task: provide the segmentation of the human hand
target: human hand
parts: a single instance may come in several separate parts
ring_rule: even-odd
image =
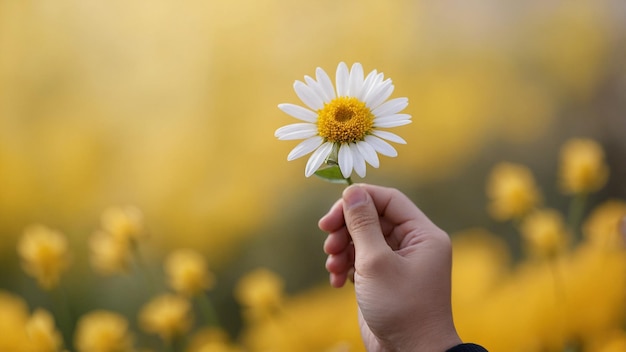
[[[398,190],[359,183],[345,189],[342,196],[319,222],[319,228],[328,233],[323,250],[329,255],[326,264],[332,287],[342,287],[353,271],[362,337],[368,351],[413,351],[442,352],[461,343],[454,326],[451,309],[451,244],[448,235],[434,224],[414,205],[412,201]]]

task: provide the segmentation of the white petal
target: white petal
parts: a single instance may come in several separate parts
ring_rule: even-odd
[[[411,123],[411,120],[391,120],[387,121],[380,121],[374,124],[374,127],[379,128],[390,128],[402,126],[406,125]]]
[[[387,100],[392,93],[394,89],[391,79],[387,79],[381,84],[373,88],[369,94],[365,101],[366,105],[371,109],[375,109],[386,100]]]
[[[316,81],[311,77],[307,75],[303,78],[305,78],[305,82],[311,89],[319,99],[323,102],[326,100],[325,95],[325,93],[319,83]]]
[[[384,75],[383,73],[377,73],[376,75],[372,77],[371,81],[369,82],[369,86],[367,90],[363,95],[363,97],[362,101],[367,101],[369,95],[374,91],[381,85],[383,81]]]
[[[316,77],[319,84],[321,88],[324,92],[325,98],[324,102],[328,103],[336,97],[332,82],[330,78],[326,72],[320,68],[316,68]]]
[[[404,109],[408,106],[408,98],[395,98],[384,103],[371,112],[377,117],[384,117],[388,115],[396,114]]]
[[[308,177],[314,174],[321,165],[326,159],[331,152],[334,144],[330,142],[326,142],[319,147],[311,156],[307,162],[305,169],[305,176]]]
[[[283,103],[285,104],[279,104],[278,107],[281,110],[291,116],[304,121],[313,123],[317,121],[318,115],[314,112],[310,110],[295,104]]]
[[[359,100],[364,101],[365,96],[366,96],[375,80],[378,75],[377,70],[372,70],[365,79],[362,87],[361,90],[357,96],[356,96]],[[381,81],[382,79],[382,73],[381,75]]]
[[[291,161],[301,157],[311,152],[319,147],[323,143],[323,138],[319,136],[314,136],[303,141],[294,148],[289,154],[287,158],[288,161]]]
[[[336,84],[337,96],[341,97],[342,96],[348,96],[349,78],[349,73],[347,65],[343,61],[337,66],[336,77]]]
[[[393,157],[397,156],[397,151],[390,144],[379,138],[371,135],[365,136],[365,141],[370,145],[379,153],[386,156]]]
[[[353,159],[353,164],[355,172],[361,177],[365,177],[366,175],[366,166],[365,161],[363,157],[360,153],[356,144],[354,143],[350,143],[349,145],[350,149]]]
[[[373,122],[375,127],[382,128],[386,128],[402,126],[411,123],[411,116],[406,114],[397,114],[389,116],[380,118],[375,118]]]
[[[310,108],[315,111],[321,109],[323,106],[323,102],[313,90],[312,88],[308,86],[304,83],[300,81],[296,81],[294,84],[294,89],[299,98]]]
[[[379,167],[379,159],[377,153],[376,155],[376,151],[371,145],[364,141],[359,141],[356,145],[361,155],[364,159],[368,163],[374,167],[377,168]]]
[[[311,137],[317,135],[317,129],[316,125],[308,123],[297,123],[284,126],[276,130],[274,135],[280,140],[286,140],[303,139]]]
[[[350,72],[348,92],[347,95],[354,96],[358,96],[360,92],[363,85],[364,78],[363,69],[360,63],[355,63],[352,67]]]
[[[373,129],[372,134],[380,138],[397,143],[402,144],[406,144],[405,140],[399,136],[393,133],[386,131],[378,130],[374,130]]]
[[[353,167],[353,159],[349,144],[345,143],[341,145],[338,154],[338,161],[342,175],[346,178],[350,177]]]

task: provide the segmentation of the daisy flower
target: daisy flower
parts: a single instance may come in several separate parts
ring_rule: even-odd
[[[343,177],[349,179],[353,170],[361,177],[366,176],[366,163],[378,169],[379,163],[378,154],[393,157],[397,156],[397,151],[387,141],[404,144],[405,140],[395,134],[381,129],[405,125],[411,123],[411,115],[399,113],[408,106],[408,99],[403,97],[389,100],[394,88],[391,80],[375,70],[365,76],[361,64],[356,62],[350,69],[342,61],[337,67],[334,87],[328,74],[321,68],[316,68],[316,80],[306,75],[303,81],[295,81],[294,90],[306,107],[287,103],[278,105],[278,109],[304,122],[284,126],[276,130],[275,135],[279,140],[295,140],[304,139],[289,154],[287,159],[290,161],[311,153],[305,168],[305,176],[309,177],[324,165],[338,165]]]

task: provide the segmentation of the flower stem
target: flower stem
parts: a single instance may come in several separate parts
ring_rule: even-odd
[[[352,182],[351,177],[349,177],[345,179],[348,185],[352,185],[353,184],[353,180]]]
[[[148,288],[152,292],[157,292],[159,289],[159,285],[157,284],[157,280],[147,264],[146,263],[140,250],[139,245],[135,240],[131,240],[131,246],[133,258],[138,271],[139,276],[143,279],[145,283],[144,287]]]
[[[60,284],[52,293],[53,299],[55,303],[58,320],[59,329],[60,329],[66,346],[71,346],[72,339],[74,327],[74,323],[70,307],[68,298],[66,292]]]
[[[165,341],[166,352],[176,352],[177,339],[175,338],[174,340],[170,341]]]
[[[203,293],[196,296],[196,301],[199,307],[204,319],[206,324],[211,325],[219,326],[220,324],[217,313],[212,303],[207,294]]]
[[[580,223],[582,219],[583,214],[587,197],[587,194],[581,193],[574,196],[571,201],[569,206],[568,219],[568,223],[573,233],[575,240],[581,239],[582,235],[580,227]]]

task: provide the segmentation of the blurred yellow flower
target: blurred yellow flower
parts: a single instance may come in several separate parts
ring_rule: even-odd
[[[227,334],[222,330],[218,328],[204,328],[193,335],[188,344],[187,352],[242,352],[243,350],[239,347],[232,344]]]
[[[466,306],[471,306],[473,301],[484,296],[489,291],[507,277],[509,264],[511,260],[509,250],[503,239],[482,228],[474,228],[452,234],[453,246],[453,262],[452,279],[458,287],[462,287],[462,290],[453,290],[453,302],[460,309]]]
[[[130,266],[131,255],[130,242],[126,239],[113,236],[108,233],[102,231],[98,231],[92,235],[89,241],[89,245],[91,253],[90,261],[92,266],[95,271],[103,275],[108,275],[126,272]]]
[[[75,346],[78,352],[122,352],[133,351],[132,342],[132,338],[129,332],[127,319],[118,313],[102,310],[98,310],[89,313],[81,317],[77,324],[74,340]]]
[[[609,173],[608,168],[604,161],[604,152],[601,146],[597,142],[587,139],[571,139],[562,146],[560,154],[560,166],[559,175],[561,188],[567,194],[584,194],[599,190],[604,186],[608,178]]]
[[[488,178],[486,191],[490,201],[488,208],[490,215],[497,220],[508,220],[522,217],[539,204],[541,200],[541,196],[531,172],[527,167],[516,164],[504,162],[496,165],[492,170]]]
[[[32,349],[33,351],[42,352],[56,352],[61,350],[62,344],[62,337],[55,327],[53,316],[48,311],[41,309],[37,309],[26,323],[25,329]]]
[[[210,341],[212,342],[208,342],[196,350],[198,352],[239,352],[243,351],[241,349],[237,347],[231,346],[223,342],[215,341]]]
[[[623,248],[624,244],[624,234],[621,233],[620,227],[626,214],[626,202],[619,200],[609,200],[594,209],[584,223],[582,228],[585,238],[593,244],[605,249],[614,248]]]
[[[25,272],[35,278],[41,287],[48,290],[54,288],[58,283],[62,272],[68,267],[69,263],[68,242],[65,236],[58,232],[41,225],[32,225],[25,230],[23,235],[18,244],[17,250],[22,260],[22,266]]]
[[[28,338],[24,328],[28,320],[28,308],[25,301],[20,297],[4,291],[0,290],[0,351],[21,351],[26,346],[28,346]]]
[[[264,268],[258,268],[242,277],[235,287],[235,299],[246,308],[250,319],[256,319],[266,317],[279,308],[283,300],[283,293],[284,283],[283,279],[273,272]]]
[[[200,293],[204,290],[212,288],[214,281],[214,277],[212,273],[208,271],[206,260],[201,254],[196,251],[187,249],[181,249],[173,252],[166,258],[164,266],[165,273],[167,274],[169,284],[176,292],[190,296]]]
[[[103,212],[101,219],[103,229],[113,236],[121,239],[136,240],[145,236],[146,234],[143,227],[143,215],[140,209],[133,206],[127,206],[123,207],[110,207]]]
[[[187,299],[180,296],[169,294],[163,294],[153,299],[143,306],[139,314],[139,323],[141,328],[146,332],[158,334],[165,342],[172,342],[175,338],[184,334],[189,330],[192,324],[191,305]]]
[[[589,351],[598,352],[621,352],[626,351],[626,332],[622,330],[615,330],[601,337],[600,341],[596,341],[595,343],[590,346]]]
[[[571,336],[579,339],[590,340],[608,331],[622,328],[626,318],[626,250],[620,247],[610,251],[600,250],[594,246],[583,243],[577,247],[560,271],[562,275],[564,292],[562,296],[564,305],[563,312],[567,314],[565,321]]]
[[[553,257],[565,248],[568,236],[565,223],[562,215],[558,211],[551,209],[543,209],[530,214],[524,218],[520,228],[521,234],[530,252],[538,255],[541,257]]]
[[[353,288],[347,287],[340,289],[336,289],[324,284],[293,296],[286,297],[282,303],[281,310],[270,319],[265,319],[249,321],[243,334],[242,338],[246,351],[287,351],[316,352],[325,351],[330,352],[349,351],[356,352],[365,350],[360,334],[359,326],[356,319],[358,310]]]
[[[551,265],[524,260],[509,271],[504,271],[500,280],[492,281],[492,285],[469,297],[465,295],[466,287],[475,292],[468,277],[482,277],[484,270],[495,270],[491,267],[483,268],[469,265],[466,269],[467,261],[474,259],[463,254],[469,250],[474,251],[484,243],[474,241],[472,237],[462,241],[455,237],[454,271],[460,271],[453,278],[453,297],[456,327],[465,339],[479,341],[491,351],[539,352],[544,351],[564,351],[566,346],[571,342],[583,343],[608,330],[621,327],[626,317],[626,251],[602,252],[582,245],[560,254]],[[493,246],[482,251],[500,251],[504,249]],[[506,263],[492,262],[501,269]],[[490,256],[500,256],[497,252]]]

